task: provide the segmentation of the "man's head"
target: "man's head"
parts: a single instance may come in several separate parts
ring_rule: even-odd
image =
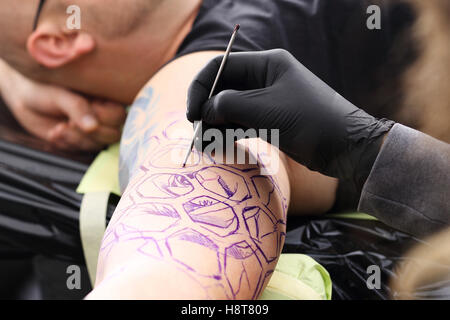
[[[64,86],[88,94],[112,99],[123,102],[130,102],[139,90],[157,69],[171,57],[176,49],[175,42],[187,19],[195,10],[200,0],[59,0],[46,0],[36,28],[33,32],[33,23],[39,4],[39,0],[12,1],[0,0],[0,57],[22,73],[34,79]],[[67,22],[78,12],[66,10],[74,5],[80,8],[81,29],[68,28]]]

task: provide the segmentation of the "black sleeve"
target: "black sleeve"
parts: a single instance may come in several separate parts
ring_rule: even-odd
[[[450,225],[450,145],[435,139],[413,129],[397,124],[389,134],[377,159],[370,175],[363,189],[359,205],[359,210],[373,215],[386,224],[405,232],[418,236],[424,236]]]
[[[392,49],[397,42],[399,36],[412,24],[413,16],[409,6],[403,2],[380,2],[382,30],[369,30],[366,25],[368,16],[367,11],[368,6],[373,4],[373,0],[204,0],[191,31],[176,52],[178,57],[194,52],[212,50],[225,51],[235,24],[241,24],[241,29],[232,51],[260,51],[281,48],[290,52],[303,64],[316,75],[354,104],[379,118],[392,118],[389,107],[378,103],[374,106],[373,94],[380,85],[395,74],[400,74],[403,67],[395,63],[396,59],[392,59]],[[389,74],[383,73],[387,69]]]
[[[204,0],[202,6],[191,31],[185,39],[178,50],[177,57],[199,51],[216,50],[225,51],[235,24],[241,25],[238,37],[233,48],[234,52],[245,51],[260,51],[281,48],[290,52],[300,61],[317,75],[327,80],[332,71],[332,67],[328,64],[330,52],[328,45],[327,27],[329,28],[326,17],[329,13],[329,1],[325,0]]]

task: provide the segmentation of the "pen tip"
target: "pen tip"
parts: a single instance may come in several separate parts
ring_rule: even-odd
[[[237,31],[240,29],[240,24],[236,24],[234,31],[236,32]]]

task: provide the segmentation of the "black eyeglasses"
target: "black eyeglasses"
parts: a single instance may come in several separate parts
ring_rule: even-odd
[[[40,0],[36,15],[34,21],[33,27],[33,31],[35,31],[37,28],[39,22],[39,18],[41,13],[46,0]]]

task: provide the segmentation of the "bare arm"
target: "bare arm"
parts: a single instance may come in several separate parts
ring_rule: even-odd
[[[199,53],[182,58],[167,66],[149,82],[136,101],[127,123],[122,141],[121,159],[122,183],[128,186],[106,232],[100,256],[96,288],[88,298],[225,299],[256,299],[269,280],[283,246],[286,227],[286,218],[291,196],[291,189],[286,157],[261,141],[251,146],[248,152],[258,159],[258,144],[280,165],[273,175],[262,175],[263,164],[251,165],[222,165],[195,151],[190,165],[183,170],[181,164],[193,133],[192,125],[185,118],[186,91],[196,72],[217,53]]]

